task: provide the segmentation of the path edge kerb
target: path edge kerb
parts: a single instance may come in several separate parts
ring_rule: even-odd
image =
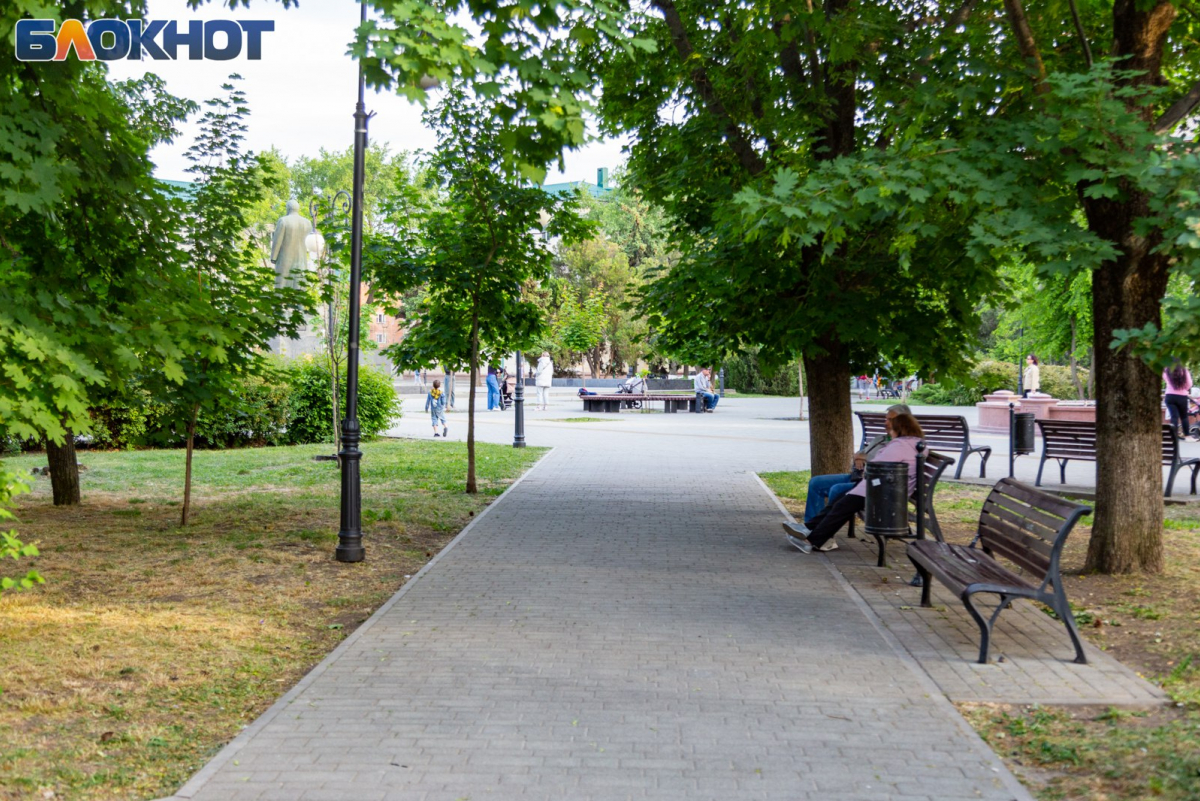
[[[535,470],[547,462],[558,449],[551,447],[499,496],[470,521],[460,532],[390,598],[295,685],[233,739],[172,795],[157,801],[172,801],[191,798],[260,731],[282,712],[382,618],[389,610],[449,552],[470,533],[477,523],[495,508]]]
[[[893,651],[898,660],[906,666],[934,704],[941,707],[959,729],[967,742],[982,761],[989,765],[1006,788],[1014,794],[1014,801],[1036,801],[1030,792],[970,725],[913,656],[901,645],[895,636],[837,568],[833,562],[822,554],[812,554],[820,558],[837,583]],[[796,522],[794,517],[755,471],[753,477],[788,521]]]

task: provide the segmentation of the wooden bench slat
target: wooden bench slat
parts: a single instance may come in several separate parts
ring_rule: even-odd
[[[1039,536],[1047,536],[1052,539],[1054,535],[1063,523],[1063,518],[1043,511],[1011,496],[993,494],[986,499],[983,508],[984,512],[994,514],[1022,527],[1028,520],[1031,525],[1037,524]]]
[[[1013,537],[1000,526],[995,525],[990,521],[980,525],[981,544],[984,549],[1003,557],[1028,573],[1030,579],[1042,582],[1050,569],[1051,559],[1024,547],[1020,539]]]
[[[919,556],[926,567],[933,573],[957,595],[973,584],[986,583],[1013,586],[1032,592],[1035,588],[1022,577],[1006,569],[976,549],[963,546],[929,540],[920,540],[910,543],[909,550]]]
[[[1034,551],[1047,560],[1051,557],[1053,549],[1052,540],[1057,530],[1048,531],[1034,523],[1025,523],[1019,516],[993,505],[991,509],[984,509],[981,513],[979,528],[991,536],[1013,539],[1026,548]],[[1048,565],[1042,567],[1041,579]]]

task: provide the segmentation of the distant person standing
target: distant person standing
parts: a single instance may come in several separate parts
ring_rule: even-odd
[[[494,365],[489,365],[486,380],[488,393],[487,408],[489,411],[496,410],[502,410],[500,398],[500,368]]]
[[[1026,359],[1026,367],[1023,376],[1023,381],[1024,389],[1022,397],[1028,398],[1031,393],[1036,393],[1040,392],[1040,372],[1038,359],[1035,355],[1029,354]]]
[[[1193,385],[1192,378],[1188,369],[1178,359],[1172,367],[1163,371],[1163,379],[1166,385],[1165,398],[1165,403],[1169,412],[1172,427],[1176,429],[1180,438],[1188,438],[1188,407],[1190,391]]]
[[[537,396],[537,409],[544,411],[548,409],[548,390],[552,386],[553,370],[553,363],[548,351],[543,351],[537,363],[535,378],[535,384]]]
[[[695,393],[703,397],[705,404],[705,411],[710,413],[714,411],[719,399],[718,395],[712,392],[710,378],[711,371],[707,368],[701,368],[696,373],[693,379]]]

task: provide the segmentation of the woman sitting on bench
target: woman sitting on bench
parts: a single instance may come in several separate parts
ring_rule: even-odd
[[[866,463],[877,458],[879,453],[894,437],[891,427],[892,420],[899,414],[913,414],[907,404],[895,404],[887,408],[885,418],[887,433],[874,438],[863,450],[854,454],[851,473],[814,476],[808,482],[804,519],[802,524],[784,523],[785,532],[806,535],[811,528],[817,516],[851,489],[862,478]]]
[[[790,526],[786,535],[789,543],[802,552],[809,553],[813,550],[830,551],[838,548],[833,536],[854,516],[865,508],[866,480],[859,480],[854,487],[815,517],[807,527]],[[912,496],[916,487],[917,473],[916,460],[918,443],[923,439],[924,434],[917,420],[911,414],[903,413],[895,416],[891,421],[892,440],[875,455],[872,461],[885,462],[904,462],[908,464],[908,495]],[[803,528],[811,529],[806,533]]]

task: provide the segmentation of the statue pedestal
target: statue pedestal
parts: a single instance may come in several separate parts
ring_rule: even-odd
[[[1065,420],[1091,422],[1096,422],[1096,406],[1094,401],[1063,401],[1048,409],[1048,418],[1054,420]]]
[[[1009,403],[1015,403],[1017,411],[1021,411],[1022,400],[1015,393],[1005,390],[1001,390],[985,396],[984,402],[976,404],[979,416],[978,422],[973,430],[983,433],[1008,435],[1009,430]]]
[[[1022,411],[1034,413],[1036,419],[1051,419],[1050,410],[1059,404],[1059,400],[1051,396],[1040,393],[1031,393],[1029,398],[1021,399]]]

